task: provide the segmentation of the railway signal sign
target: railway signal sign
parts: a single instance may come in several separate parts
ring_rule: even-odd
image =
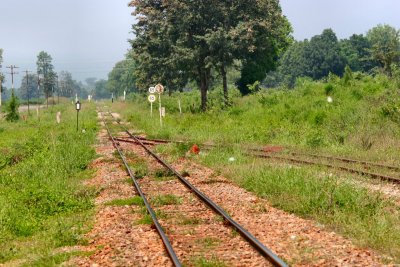
[[[155,89],[158,94],[162,94],[164,92],[164,88],[163,85],[159,84],[158,83],[155,87]]]
[[[154,103],[156,100],[156,96],[152,94],[151,93],[148,97],[148,101],[151,103]]]
[[[155,87],[150,87],[149,89],[149,93],[152,94],[156,93],[156,91]]]

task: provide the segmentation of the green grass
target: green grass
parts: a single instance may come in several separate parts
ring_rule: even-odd
[[[213,168],[245,188],[268,200],[276,207],[306,218],[311,218],[352,239],[361,246],[370,247],[394,258],[396,262],[400,262],[400,210],[392,200],[352,184],[353,176],[346,176],[341,179],[331,178],[323,174],[328,170],[319,167],[305,166],[298,168],[291,168],[283,163],[273,165],[247,158],[240,147],[245,144],[252,144],[261,147],[267,144],[281,145],[290,150],[334,155],[384,163],[396,166],[400,165],[400,91],[397,82],[381,74],[373,77],[357,73],[347,86],[340,78],[332,77],[328,82],[320,81],[315,82],[300,78],[295,89],[262,90],[250,96],[238,97],[236,91],[231,91],[232,106],[224,109],[220,108],[221,90],[217,88],[209,93],[209,111],[200,114],[197,108],[199,104],[199,92],[179,93],[163,97],[163,104],[168,112],[161,129],[157,117],[149,118],[148,113],[149,108],[143,96],[137,95],[131,96],[131,103],[114,103],[112,109],[119,113],[137,129],[144,130],[149,137],[182,140],[190,140],[190,144],[197,143],[212,142],[218,146],[211,151],[206,151],[200,146],[201,154],[191,158]],[[175,160],[185,155],[191,146],[162,145],[157,148],[157,153],[174,155],[169,160]],[[177,98],[181,98],[184,114],[180,115],[176,106]],[[326,92],[328,86],[334,103],[328,103]],[[232,157],[236,158],[233,163],[228,160]]]
[[[280,144],[290,148],[357,157],[400,165],[398,150],[400,146],[400,104],[399,89],[396,83],[384,76],[378,76],[374,78],[360,75],[358,79],[353,80],[350,85],[344,85],[340,78],[329,82],[334,87],[332,95],[334,102],[329,105],[325,91],[326,83],[322,82],[301,81],[294,90],[281,89],[277,90],[263,90],[253,95],[245,97],[232,97],[233,106],[229,108],[220,109],[218,102],[220,91],[216,90],[209,93],[210,103],[210,110],[205,113],[190,112],[192,104],[197,104],[200,93],[196,92],[175,94],[171,97],[165,96],[162,104],[166,106],[168,115],[165,119],[164,126],[160,128],[157,117],[149,118],[147,101],[137,94],[131,103],[114,103],[113,110],[118,111],[138,129],[143,129],[150,137],[161,138],[171,138],[179,140],[190,140],[198,144],[209,141],[222,145],[239,144]],[[184,108],[184,114],[180,116],[176,106],[178,96]],[[190,145],[182,148],[184,152],[188,151]]]
[[[152,225],[153,223],[151,216],[148,214],[144,214],[142,218],[138,219],[135,223],[137,225]]]
[[[398,261],[400,260],[400,207],[378,193],[371,192],[366,189],[358,187],[339,179],[334,176],[322,175],[326,170],[317,167],[293,168],[286,166],[275,166],[257,161],[226,168],[225,174],[233,179],[244,188],[255,193],[261,197],[268,199],[273,206],[306,218],[312,218],[343,234],[353,239],[361,246],[371,247],[393,257]]]
[[[205,257],[198,257],[193,259],[192,262],[193,266],[198,267],[223,267],[227,266],[224,262],[220,260],[215,256],[213,256],[213,257],[209,259]]]
[[[139,196],[135,196],[135,197],[127,199],[116,199],[106,203],[106,205],[113,206],[129,206],[133,205],[138,206],[144,206],[144,204],[143,199]]]
[[[182,198],[174,195],[166,194],[168,195],[158,195],[151,199],[151,203],[155,206],[176,205],[182,204],[183,200]]]
[[[89,230],[89,221],[92,216],[93,200],[97,190],[82,185],[83,180],[89,178],[93,173],[86,168],[95,156],[94,150],[91,146],[95,141],[97,131],[95,107],[87,105],[80,115],[81,123],[80,127],[85,127],[86,133],[77,132],[75,127],[76,113],[72,105],[59,105],[40,112],[40,121],[33,115],[26,121],[21,121],[14,123],[1,122],[0,150],[7,153],[0,153],[0,263],[18,259],[28,260],[29,265],[32,259],[41,258],[45,261],[52,253],[55,248],[80,244],[84,244],[83,234]],[[62,122],[59,126],[55,121],[55,115],[57,111],[62,111]]]

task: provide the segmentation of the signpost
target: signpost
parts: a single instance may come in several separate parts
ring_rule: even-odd
[[[156,100],[156,96],[152,94],[151,93],[148,97],[148,101],[150,102],[151,106],[151,117],[153,117],[153,104]]]
[[[164,87],[160,84],[158,84],[155,86],[155,90],[159,95],[159,110],[160,120],[160,124],[161,128],[163,126],[162,117],[163,117],[162,114],[162,108],[161,99],[161,95],[164,91]],[[164,113],[165,115],[165,112]]]
[[[78,132],[79,126],[79,112],[81,108],[81,104],[79,100],[76,102],[77,119],[77,124],[76,127]]]

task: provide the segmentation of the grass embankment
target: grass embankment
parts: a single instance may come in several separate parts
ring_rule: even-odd
[[[238,145],[245,143],[250,144],[280,144],[292,149],[326,153],[354,157],[396,165],[400,165],[400,93],[397,84],[384,76],[371,77],[359,75],[359,79],[352,80],[347,86],[342,80],[333,78],[327,83],[302,80],[294,90],[275,90],[263,91],[245,98],[233,97],[233,107],[225,109],[218,108],[221,102],[221,91],[210,92],[211,111],[199,114],[195,108],[199,105],[197,92],[171,96],[163,96],[163,102],[167,111],[164,127],[160,130],[157,113],[150,119],[149,107],[144,98],[135,95],[129,104],[116,103],[112,106],[113,110],[118,111],[138,129],[143,130],[152,137],[193,140],[199,143],[210,141],[230,147],[223,146],[208,153],[201,158],[203,162],[226,175],[245,188],[269,200],[274,206],[307,218],[312,218],[353,239],[360,245],[373,248],[393,257],[396,262],[400,262],[400,207],[378,193],[371,192],[352,183],[354,176],[341,173],[331,175],[327,169],[311,166],[293,167],[286,164],[275,164],[249,158],[243,155]],[[180,115],[178,109],[178,96],[181,100],[184,114]],[[327,92],[333,99],[333,103],[327,102]],[[233,156],[237,160],[229,164],[228,159]]]
[[[0,133],[0,263],[21,260],[22,265],[33,266],[51,266],[65,260],[69,257],[69,253],[55,252],[55,248],[70,246],[84,242],[81,235],[88,230],[88,220],[92,215],[93,200],[95,193],[94,189],[83,186],[82,181],[90,176],[91,172],[87,170],[87,166],[95,156],[94,149],[90,146],[94,143],[97,130],[94,106],[86,105],[80,114],[81,126],[86,127],[86,133],[76,132],[76,113],[74,106],[65,104],[40,111],[40,122],[36,116],[36,112],[25,121],[14,123],[1,122]],[[57,110],[62,112],[62,122],[58,125],[55,119]]]

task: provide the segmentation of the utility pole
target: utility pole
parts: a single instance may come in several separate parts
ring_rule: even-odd
[[[9,73],[7,73],[11,75],[12,79],[12,93],[14,93],[14,75],[18,74],[18,72],[15,72],[14,69],[20,68],[14,65],[12,65],[10,66],[5,67],[8,68],[12,71]]]
[[[57,101],[59,105],[60,88],[60,85],[59,76],[57,76]]]
[[[1,71],[0,73],[0,108],[2,105],[2,94],[3,88],[2,90],[3,77]],[[0,69],[2,66],[3,65],[0,65]]]
[[[26,79],[27,89],[28,105],[28,113],[30,116],[30,98],[29,83],[29,72],[31,72],[27,70],[25,71],[26,75]]]

